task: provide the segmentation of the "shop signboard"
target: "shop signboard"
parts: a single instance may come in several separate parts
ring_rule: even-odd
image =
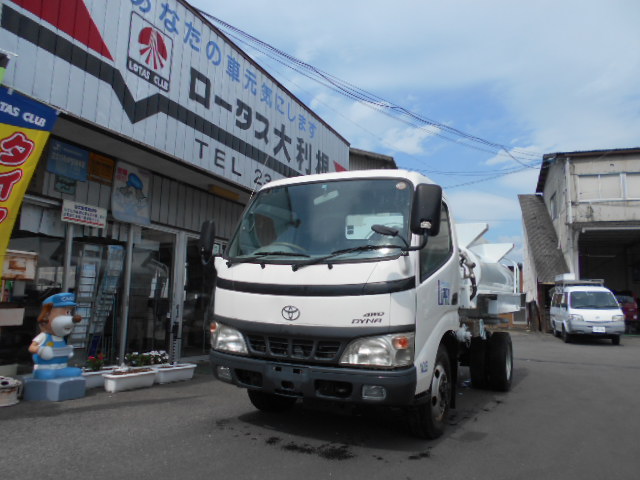
[[[87,177],[89,157],[89,152],[86,150],[59,140],[52,139],[49,143],[47,159],[47,170],[54,174],[79,181],[86,181]]]
[[[90,152],[89,159],[89,180],[97,182],[106,185],[112,185],[115,163],[114,159],[98,154],[94,152]]]
[[[61,220],[67,222],[98,228],[106,228],[107,210],[98,206],[87,205],[64,199],[62,209]]]
[[[17,215],[32,176],[57,117],[57,112],[53,109],[2,86],[0,90],[0,265],[3,260]]]
[[[147,171],[132,165],[120,161],[117,162],[112,191],[111,204],[111,210],[115,219],[124,222],[146,225],[150,225],[150,206],[149,191],[150,175]]]
[[[344,170],[348,164],[349,145],[342,137],[215,28],[196,10],[181,0],[122,0],[117,2],[105,0],[48,0],[48,9],[41,9],[38,2],[27,0],[5,0],[1,8],[0,43],[18,54],[20,59],[7,72],[6,83],[88,121],[220,176],[235,184],[252,189],[274,179],[314,173]],[[43,68],[47,69],[48,75],[37,75]]]

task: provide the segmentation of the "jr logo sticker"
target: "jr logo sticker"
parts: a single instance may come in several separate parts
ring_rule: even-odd
[[[438,283],[438,305],[451,305],[451,293],[450,284],[451,283],[439,280]]]

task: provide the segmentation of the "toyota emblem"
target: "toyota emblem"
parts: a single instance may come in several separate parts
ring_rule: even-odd
[[[283,318],[288,321],[293,321],[297,320],[300,316],[300,311],[297,307],[290,305],[284,306],[281,312]]]

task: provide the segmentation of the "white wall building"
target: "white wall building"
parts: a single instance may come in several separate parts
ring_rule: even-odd
[[[11,283],[10,300],[28,308],[23,324],[2,333],[16,336],[15,345],[27,344],[36,332],[35,316],[45,295],[68,289],[78,294],[84,319],[72,340],[81,356],[101,350],[113,354],[120,338],[125,338],[127,350],[172,349],[178,357],[206,353],[206,308],[210,291],[199,259],[197,239],[201,223],[215,217],[220,244],[225,244],[252,192],[266,182],[285,177],[348,169],[349,143],[183,0],[53,0],[45,2],[3,0],[0,5],[0,48],[12,54],[3,85],[60,111],[58,118],[27,195],[8,248],[38,253],[36,280]],[[106,210],[106,225],[100,229],[68,222],[61,214],[65,202]],[[29,358],[17,359],[29,365]]]

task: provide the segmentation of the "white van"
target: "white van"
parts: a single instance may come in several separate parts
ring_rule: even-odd
[[[611,338],[613,345],[620,345],[620,335],[624,333],[625,329],[624,315],[613,293],[603,285],[603,280],[563,280],[556,280],[556,285],[552,291],[552,297],[550,311],[550,320],[552,329],[555,336],[561,336],[566,343],[570,342],[573,336],[588,335],[607,338]]]

